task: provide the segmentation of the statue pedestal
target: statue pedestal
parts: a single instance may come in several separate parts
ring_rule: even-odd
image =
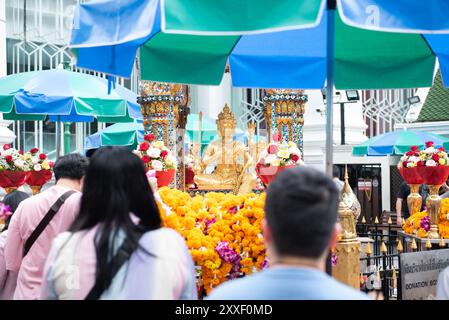
[[[335,250],[338,258],[336,266],[332,268],[332,273],[333,277],[339,281],[359,290],[360,286],[360,263],[361,245],[358,239],[348,241],[342,241],[338,243]]]

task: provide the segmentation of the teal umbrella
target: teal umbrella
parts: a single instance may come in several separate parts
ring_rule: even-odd
[[[215,120],[202,116],[201,135],[201,144],[207,144],[214,140],[217,133],[217,129]],[[190,142],[194,143],[198,143],[199,118],[199,114],[189,114],[187,118],[186,131],[188,137]]]
[[[143,140],[144,133],[144,129],[141,123],[134,122],[132,123],[119,123],[109,126],[103,130],[96,133],[87,137],[85,141],[85,150],[97,149],[102,146],[127,146],[131,148],[135,148],[139,142]]]
[[[446,148],[444,149],[449,150],[449,141],[445,142],[443,142],[443,148]]]
[[[61,69],[48,70],[19,73],[0,78],[0,112],[5,114],[5,119],[16,120],[41,120],[48,114],[53,121],[76,122],[92,121],[94,116],[100,121],[113,122],[133,121],[132,118],[141,119],[140,108],[137,102],[137,95],[125,88],[117,85],[113,88],[109,88],[108,80],[94,76]]]
[[[418,148],[422,149],[427,141],[433,141],[436,147],[442,147],[445,143],[448,148],[449,146],[449,139],[440,135],[426,132],[416,131],[405,131],[397,131],[383,134],[372,138],[358,145],[353,147],[353,156],[374,156],[397,155],[401,155],[407,152],[413,146],[418,146]]]

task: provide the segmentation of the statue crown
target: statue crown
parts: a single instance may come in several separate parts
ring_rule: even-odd
[[[236,121],[233,114],[227,104],[226,104],[222,111],[218,116],[217,124],[224,122],[231,122],[235,124],[236,122]]]

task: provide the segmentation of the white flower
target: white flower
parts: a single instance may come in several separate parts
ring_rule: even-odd
[[[168,157],[167,155],[167,160],[169,160],[173,165],[174,166],[178,165],[177,164],[177,160],[176,157],[172,156],[173,155],[169,155]]]
[[[266,156],[265,159],[265,163],[268,164],[272,164],[276,159],[277,161],[277,156],[273,154],[270,154]]]
[[[410,162],[407,163],[407,168],[412,168],[416,166],[416,163]]]
[[[21,160],[19,159],[15,161],[14,164],[15,166],[19,168],[23,168],[25,163]]]
[[[163,168],[163,163],[161,161],[157,160],[152,160],[151,163],[152,168],[157,171],[161,171]]]
[[[424,153],[430,154],[431,153],[435,153],[436,149],[434,147],[430,147],[426,149],[425,148]]]
[[[11,155],[13,149],[11,148],[7,150],[2,150],[1,152],[2,156],[3,156]]]
[[[425,164],[425,165],[429,167],[433,167],[437,166],[437,164],[434,160],[430,159],[432,160],[427,160]]]
[[[292,147],[294,148],[290,148],[289,151],[291,154],[295,154],[296,155],[301,156],[301,151],[296,147]]]
[[[42,169],[41,165],[39,164],[35,164],[33,168],[35,172],[36,171],[41,171]]]
[[[150,148],[148,151],[148,155],[152,158],[156,158],[160,157],[161,150],[157,148]]]
[[[408,161],[415,163],[419,161],[421,159],[418,157],[414,156],[410,156],[409,160]]]
[[[34,164],[38,164],[39,163],[39,159],[36,157],[32,157],[32,163]]]

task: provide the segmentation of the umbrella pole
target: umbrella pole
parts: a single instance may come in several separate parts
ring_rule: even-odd
[[[64,123],[64,155],[66,155],[70,153],[70,123]]]
[[[335,34],[334,21],[335,3],[329,0],[327,14],[327,75],[326,98],[326,134],[325,157],[325,167],[326,173],[330,176],[332,176],[333,168],[333,98],[334,76],[334,38]]]
[[[57,118],[56,127],[55,129],[56,133],[56,159],[58,159],[60,157],[61,153],[61,132],[60,128],[61,126],[60,117],[58,114]]]
[[[334,24],[334,15],[336,2],[333,0],[328,0],[327,15],[327,76],[326,99],[326,139],[325,162],[325,169],[328,176],[332,177],[333,171],[333,98],[334,76],[334,37],[335,33]],[[326,273],[332,276],[332,265],[331,261],[332,256],[330,251],[326,262]]]

